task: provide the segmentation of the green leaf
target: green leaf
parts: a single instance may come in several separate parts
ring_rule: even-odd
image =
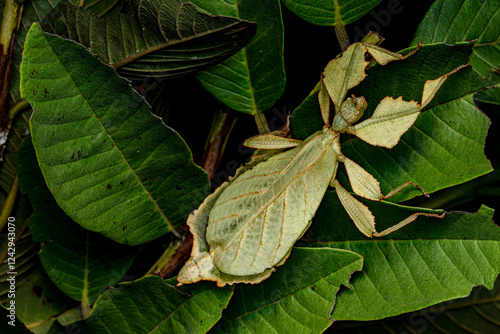
[[[380,3],[380,0],[318,0],[314,1],[306,0],[282,0],[286,7],[304,20],[317,25],[328,26],[342,26],[354,22],[363,16]]]
[[[17,287],[15,295],[16,309],[16,315],[28,329],[36,333],[46,333],[55,321],[57,315],[66,309],[68,301],[65,297],[53,284],[40,267],[29,275],[29,277],[23,282],[21,286]]]
[[[390,332],[399,333],[411,329],[415,332],[422,333],[435,333],[438,327],[441,332],[456,333],[495,333],[500,331],[500,311],[497,306],[500,299],[500,279],[497,278],[494,289],[490,290],[483,287],[474,288],[471,294],[467,297],[436,305],[410,314],[378,321],[374,322],[359,322],[351,323],[337,322],[331,327],[332,331],[329,333],[352,333],[354,329],[358,333],[385,333]]]
[[[500,76],[491,76],[489,80],[477,78],[469,66],[450,76],[430,103],[420,115],[413,126],[403,136],[399,144],[391,149],[371,146],[357,138],[349,138],[345,134],[343,139],[349,139],[342,144],[342,152],[361,166],[379,181],[384,194],[409,180],[416,182],[429,193],[476,178],[491,171],[491,165],[484,155],[484,142],[490,122],[488,118],[473,105],[472,96],[476,91],[500,81]],[[387,96],[397,97],[402,96],[405,101],[420,101],[424,82],[429,79],[435,79],[467,62],[472,46],[468,44],[450,46],[436,44],[422,46],[416,53],[403,60],[392,62],[384,66],[375,65],[367,71],[367,78],[358,86],[350,92],[366,98],[368,107],[361,121],[370,117],[378,103]],[[313,91],[291,116],[292,138],[302,139],[322,127],[322,120],[317,99],[317,91]],[[408,199],[421,194],[418,189],[408,187],[389,199],[396,202]],[[342,184],[348,186],[346,171],[341,167],[337,177]]]
[[[84,229],[72,221],[59,207],[46,185],[39,167],[30,136],[24,141],[20,154],[20,185],[22,192],[29,195],[35,211],[29,222],[30,229],[33,240],[42,243],[39,258],[46,272],[51,279],[66,295],[80,302],[87,307],[92,304],[103,290],[118,283],[131,265],[136,251],[129,247],[118,245],[100,235]]]
[[[187,74],[213,65],[230,56],[243,47],[255,34],[255,25],[249,22],[221,16],[210,16],[199,12],[193,4],[187,0],[168,1],[164,6],[159,1],[151,0],[141,1],[135,0],[131,2],[137,13],[137,17],[123,14],[118,16],[101,19],[86,10],[62,1],[41,26],[45,30],[76,41],[86,46],[103,61],[119,69],[121,74],[129,78],[142,78],[143,76],[169,78]]]
[[[164,281],[158,276],[149,276],[133,282],[121,284],[119,288],[107,290],[97,301],[89,318],[72,324],[75,329],[85,333],[101,334],[106,333],[134,334],[147,333],[187,333],[194,334],[207,332],[221,317],[222,310],[226,307],[233,292],[232,288],[218,288],[212,283],[203,283],[187,286],[175,287],[176,282],[175,278]]]
[[[229,1],[221,0],[193,0],[196,5],[206,11],[215,14],[222,14],[258,23],[256,36],[245,47],[230,58],[217,65],[199,73],[197,76],[202,85],[218,99],[231,108],[240,112],[254,115],[272,107],[284,91],[285,81],[285,73],[283,55],[283,26],[280,5],[278,0],[263,0],[255,1],[233,0]]]
[[[483,206],[476,214],[457,212],[448,213],[443,219],[420,217],[412,223],[386,237],[373,240],[362,236],[352,223],[333,191],[327,193],[314,219],[310,232],[308,247],[328,247],[353,251],[364,257],[363,272],[352,279],[353,290],[345,290],[338,294],[332,318],[336,320],[374,320],[420,309],[444,301],[467,296],[473,286],[483,285],[491,289],[500,270],[500,229],[492,220],[493,210]],[[382,230],[397,223],[420,209],[404,207],[386,202],[373,202],[362,200],[370,209],[377,218],[378,229]],[[331,217],[335,217],[334,224]]]
[[[45,0],[31,0],[24,3],[23,11],[21,17],[21,23],[16,38],[16,47],[14,56],[11,81],[9,94],[10,96],[10,104],[12,105],[21,98],[20,95],[20,64],[22,60],[22,53],[26,35],[33,22],[42,22],[43,20],[61,0],[53,0],[49,1]]]
[[[474,45],[473,52],[470,57],[471,65],[475,73],[482,77],[487,77],[492,69],[500,69],[500,31],[498,28],[500,25],[500,7],[497,0],[439,0],[434,2],[420,24],[417,31],[414,39],[411,45],[416,45],[420,42],[429,43],[434,43],[443,42],[448,44],[452,44],[463,41],[477,40]],[[485,101],[486,96],[482,96],[483,102],[493,101],[498,101],[500,94],[500,88],[495,88],[489,92],[490,98]]]
[[[329,315],[335,302],[335,296],[341,285],[349,286],[349,280],[353,272],[361,270],[363,263],[362,257],[355,253],[336,249],[320,248],[299,248],[295,247],[289,260],[273,274],[271,278],[258,285],[241,284],[236,286],[234,295],[227,310],[223,314],[221,321],[214,329],[213,333],[320,333],[330,326],[333,322]]]
[[[11,310],[7,309],[6,307],[10,307],[11,309],[15,309],[15,306],[7,305],[5,306],[0,306],[0,316],[3,320],[0,324],[0,330],[2,333],[15,334],[29,334],[31,333],[17,317],[16,318],[15,312],[11,313]]]
[[[27,36],[21,69],[22,76],[21,95],[31,103],[35,111],[31,119],[32,138],[40,166],[48,186],[60,206],[73,220],[87,229],[100,233],[120,243],[135,245],[147,242],[159,237],[185,221],[189,213],[196,208],[209,191],[209,183],[206,173],[193,163],[191,154],[185,143],[177,133],[163,124],[161,120],[150,113],[149,107],[142,97],[130,87],[127,81],[117,75],[113,68],[105,65],[81,45],[44,32],[35,23]]]

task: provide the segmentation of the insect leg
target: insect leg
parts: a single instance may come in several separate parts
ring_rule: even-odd
[[[419,212],[418,212],[411,215],[399,223],[393,226],[388,228],[381,232],[378,232],[374,231],[373,236],[378,237],[386,236],[387,235],[401,228],[414,221],[418,216],[422,216],[438,218],[443,218],[445,217],[445,213],[439,214]]]
[[[271,133],[266,133],[268,134],[263,134],[252,137],[246,140],[244,143],[245,146],[254,148],[259,149],[283,149],[295,147],[301,144],[302,141],[294,139],[282,137]]]
[[[375,227],[375,219],[373,215],[369,209],[363,204],[357,200],[342,187],[336,179],[330,184],[335,188],[342,205],[345,209],[350,217],[354,222],[357,228],[365,235],[372,238],[373,233],[376,232]]]
[[[411,181],[408,181],[404,183],[391,191],[387,194],[382,196],[381,199],[386,199],[394,195],[406,187],[410,185],[412,185],[416,187],[422,192],[425,197],[430,197],[424,190],[422,187],[415,183]]]

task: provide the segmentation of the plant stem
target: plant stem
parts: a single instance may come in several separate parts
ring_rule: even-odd
[[[181,244],[175,253],[170,259],[161,269],[159,273],[161,278],[165,279],[171,276],[188,260],[190,256],[193,243],[193,238],[192,234],[188,232],[185,236],[181,243]]]
[[[186,262],[190,255],[193,243],[193,238],[192,234],[188,231],[188,227],[185,223],[181,228],[186,232],[182,238],[179,244],[168,247],[162,255],[156,262],[148,272],[148,274],[158,274],[164,279],[165,279],[171,276]],[[158,268],[162,268],[159,271]]]
[[[254,116],[259,133],[265,133],[270,132],[270,129],[265,116],[264,113],[260,112],[257,112]]]
[[[8,113],[8,116],[11,123],[15,120],[14,119],[19,112],[31,106],[26,100],[22,99],[20,99],[11,107]]]
[[[176,242],[172,242],[167,248],[161,256],[153,265],[147,272],[145,276],[153,274],[158,274],[160,273],[160,269],[167,265],[167,264],[180,246],[180,243]]]
[[[348,35],[344,25],[342,24],[338,24],[334,26],[336,35],[342,51],[344,51],[349,47],[350,43]]]
[[[18,186],[19,184],[17,171],[14,177],[14,178],[14,179],[8,194],[5,200],[4,204],[0,213],[0,231],[2,231],[11,215],[14,206],[18,191]]]
[[[237,118],[234,111],[228,108],[226,109],[220,109],[216,110],[209,134],[205,146],[204,154],[201,162],[201,166],[208,174],[211,183],[218,167],[227,142],[236,122]]]

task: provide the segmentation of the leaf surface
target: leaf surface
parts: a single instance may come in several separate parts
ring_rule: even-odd
[[[470,57],[471,65],[475,73],[482,77],[487,77],[492,69],[500,70],[500,21],[500,6],[497,0],[439,0],[434,2],[420,24],[418,28],[412,45],[416,45],[420,42],[429,43],[437,43],[441,42],[452,44],[463,41],[477,40],[474,45],[473,52]],[[482,95],[482,101],[497,101],[500,97],[500,88],[492,88],[487,95]]]
[[[254,115],[273,106],[283,92],[285,84],[285,75],[283,55],[283,26],[279,0],[256,1],[234,0],[229,1],[221,0],[194,0],[193,2],[200,8],[212,14],[222,14],[257,23],[257,29],[256,36],[241,50],[225,61],[199,73],[197,76],[202,85],[218,99],[234,110]]]
[[[134,245],[147,242],[159,237],[185,221],[187,216],[208,193],[209,185],[206,173],[193,163],[189,149],[177,133],[163,124],[161,120],[150,113],[149,107],[142,97],[130,87],[127,81],[117,75],[114,69],[102,63],[81,45],[43,32],[35,23],[27,38],[23,64],[21,65],[22,81],[21,88],[22,94],[32,105],[35,111],[30,121],[34,146],[41,169],[48,186],[62,209],[75,221],[87,229],[100,233],[120,243]]]
[[[335,193],[328,191],[315,217],[310,232],[312,237],[307,244],[308,247],[329,247],[349,250],[360,254],[364,259],[363,271],[352,280],[353,290],[345,290],[338,294],[332,318],[336,320],[369,320],[378,319],[413,311],[444,301],[466,296],[474,286],[483,285],[491,289],[500,270],[500,229],[491,219],[494,211],[484,206],[475,214],[460,212],[448,213],[443,219],[420,217],[412,223],[386,237],[375,239],[364,238],[351,222]],[[373,202],[362,200],[374,214],[379,230],[394,225],[418,210],[385,202]],[[335,216],[335,224],[331,219]]]
[[[56,202],[46,185],[39,167],[30,136],[24,142],[20,154],[20,186],[23,192],[28,194],[33,205],[35,212],[29,221],[30,230],[33,240],[42,243],[41,250],[38,255],[47,274],[56,286],[69,296],[87,306],[92,304],[103,290],[118,283],[132,263],[135,253],[134,248],[119,245],[100,235],[86,230],[75,223],[58,207]]]
[[[175,287],[176,282],[175,278],[164,281],[158,276],[149,276],[132,282],[122,283],[118,289],[107,290],[97,301],[89,318],[73,323],[74,328],[84,333],[93,333],[97,334],[112,333],[134,334],[147,333],[179,333],[200,334],[205,333],[220,319],[222,311],[227,305],[234,289],[227,287],[222,289],[217,287],[212,283],[201,283],[189,286]]]
[[[357,333],[386,333],[391,330],[397,333],[401,331],[411,329],[422,334],[436,333],[436,328],[449,333],[494,333],[500,331],[500,324],[497,319],[500,319],[500,311],[497,306],[500,299],[500,279],[497,278],[494,289],[490,290],[484,287],[478,287],[473,289],[470,296],[443,303],[418,311],[409,314],[373,322],[350,323],[348,327],[345,322],[337,322],[331,328],[331,333],[341,334],[346,333],[352,333],[355,327]]]
[[[341,135],[341,139],[346,140],[342,145],[342,153],[357,163],[376,178],[381,184],[381,191],[385,194],[408,180],[412,180],[421,186],[429,193],[454,185],[462,183],[491,171],[491,165],[484,155],[484,143],[489,123],[488,118],[474,106],[471,95],[478,90],[493,85],[500,80],[499,76],[492,76],[487,80],[476,77],[469,66],[449,76],[434,98],[419,116],[414,124],[403,136],[398,145],[391,149],[386,149],[372,146],[357,138],[350,139],[347,135]],[[358,96],[364,96],[369,104],[361,121],[370,117],[378,103],[388,96],[395,98],[402,96],[404,101],[420,101],[425,81],[437,78],[468,62],[472,46],[468,44],[461,44],[452,47],[440,44],[422,46],[416,53],[403,60],[392,62],[384,66],[376,65],[367,70],[367,78],[351,91]],[[293,113],[291,119],[292,138],[302,139],[321,128],[323,124],[317,100],[317,91],[313,91]],[[418,189],[408,187],[389,199],[396,202],[422,194]],[[336,176],[344,186],[348,185],[346,172],[341,168]]]
[[[141,78],[146,75],[155,77],[170,78],[191,73],[215,64],[230,56],[243,47],[255,34],[255,25],[249,22],[222,16],[212,16],[202,13],[188,0],[178,0],[168,1],[163,6],[161,1],[150,0],[142,1],[135,0],[130,3],[137,12],[137,17],[124,14],[117,16],[100,19],[85,9],[77,7],[67,2],[61,2],[43,23],[44,30],[76,41],[86,46],[103,61],[119,69],[121,74],[129,78]]]
[[[286,7],[303,19],[311,23],[324,26],[345,25],[354,22],[363,16],[380,3],[380,0],[371,0],[367,1],[359,0],[321,0],[312,2],[307,0],[282,0]]]
[[[212,332],[217,333],[321,333],[332,324],[330,313],[335,302],[335,297],[341,285],[349,286],[349,281],[353,272],[361,270],[363,263],[362,257],[355,253],[336,249],[307,248],[295,247],[288,261],[274,273],[271,278],[257,285],[240,284],[236,286],[234,295],[220,322],[216,326]]]

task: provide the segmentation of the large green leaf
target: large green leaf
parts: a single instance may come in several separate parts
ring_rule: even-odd
[[[86,46],[103,61],[119,69],[122,74],[130,78],[139,78],[145,75],[157,77],[169,78],[187,74],[215,64],[230,56],[243,47],[255,34],[255,25],[249,22],[222,16],[212,16],[199,12],[193,4],[187,0],[176,0],[165,3],[154,0],[141,1],[135,0],[131,2],[137,12],[137,17],[125,14],[104,19],[100,19],[85,9],[77,7],[67,2],[61,2],[42,25],[45,30],[76,41]]]
[[[290,259],[267,280],[257,285],[239,284],[235,289],[235,294],[221,320],[214,329],[214,333],[320,333],[332,324],[332,320],[329,316],[335,303],[335,296],[341,285],[349,286],[349,280],[353,272],[361,270],[364,261],[358,254],[336,249],[322,249],[302,248],[298,247],[293,249]]]
[[[89,318],[72,324],[73,328],[84,333],[102,334],[107,333],[133,334],[148,333],[187,333],[194,334],[207,332],[221,317],[222,310],[226,307],[233,292],[232,287],[218,288],[212,283],[203,283],[187,286],[175,287],[176,282],[175,278],[164,281],[158,276],[149,276],[133,282],[121,284],[119,288],[107,290],[97,301]]]
[[[23,192],[29,195],[35,211],[29,222],[30,229],[33,240],[43,243],[39,255],[40,260],[47,274],[56,285],[70,297],[80,302],[87,307],[94,303],[100,293],[109,286],[113,286],[119,282],[132,263],[135,253],[133,248],[117,244],[102,236],[84,229],[72,221],[58,206],[46,185],[39,167],[30,136],[24,141],[20,154],[20,186]]]
[[[449,44],[464,41],[476,40],[470,60],[475,73],[483,77],[487,77],[492,69],[500,70],[500,6],[498,0],[439,0],[434,2],[420,24],[412,44],[416,46],[419,42],[430,43],[443,42]],[[500,94],[500,88],[495,88],[488,93],[489,97],[482,95],[482,101],[498,101]]]
[[[472,292],[468,297],[443,303],[418,311],[409,314],[373,322],[356,322],[352,323],[338,322],[331,327],[329,333],[352,333],[354,329],[358,333],[386,333],[390,332],[397,333],[411,329],[415,332],[426,334],[442,332],[455,333],[496,333],[500,331],[500,310],[497,305],[500,300],[500,279],[497,278],[494,289],[490,290],[483,287],[474,288]]]
[[[104,64],[81,45],[43,32],[38,25],[34,24],[27,37],[21,68],[22,78],[21,88],[22,96],[30,102],[35,110],[31,119],[31,129],[38,160],[48,186],[60,206],[73,220],[89,230],[98,232],[120,243],[134,245],[150,241],[164,234],[183,222],[191,211],[196,208],[209,191],[209,183],[206,173],[193,163],[190,151],[177,133],[163,124],[161,120],[150,113],[149,107],[142,97],[130,87],[126,80],[118,76],[113,68]]]
[[[477,78],[470,67],[466,67],[448,78],[429,105],[425,108],[413,126],[405,134],[398,145],[391,149],[372,146],[356,138],[345,141],[342,146],[343,153],[356,162],[380,181],[382,191],[386,193],[409,180],[413,180],[429,193],[470,180],[491,171],[491,165],[484,155],[484,143],[489,123],[488,118],[473,105],[472,96],[473,92],[500,82],[500,76],[492,75],[489,80]],[[367,78],[351,92],[366,98],[368,106],[363,119],[370,117],[376,105],[387,96],[397,97],[402,96],[405,101],[420,101],[424,82],[429,79],[434,79],[462,65],[467,63],[472,46],[468,44],[450,46],[436,44],[422,46],[417,52],[404,60],[392,62],[384,66],[375,65],[367,71]],[[323,126],[317,98],[317,91],[313,91],[294,112],[291,121],[293,138],[303,139]],[[422,194],[418,189],[409,187],[389,199],[393,201],[401,201]],[[337,176],[342,184],[348,185],[346,173],[342,167]]]
[[[243,113],[256,114],[272,107],[283,92],[285,84],[285,76],[283,54],[283,26],[280,5],[278,0],[262,0],[256,1],[234,0],[229,1],[221,0],[194,0],[193,2],[200,8],[213,14],[221,14],[255,22],[258,24],[256,36],[246,47],[227,60],[196,75],[203,86],[221,101],[233,109]]]
[[[282,0],[286,7],[303,19],[313,24],[325,26],[345,25],[354,22],[363,16],[380,3],[380,0],[318,0],[314,1],[306,0]]]
[[[352,278],[353,289],[339,292],[332,316],[336,320],[375,320],[417,310],[444,301],[467,296],[474,285],[483,285],[491,289],[500,270],[500,229],[491,219],[494,211],[484,206],[475,214],[460,212],[448,213],[444,219],[420,217],[414,222],[386,237],[373,240],[362,236],[351,221],[334,192],[328,192],[315,217],[309,235],[307,247],[329,247],[353,251],[363,256],[364,262],[362,273]],[[399,222],[417,210],[385,202],[373,202],[362,200],[374,214],[380,230]]]

